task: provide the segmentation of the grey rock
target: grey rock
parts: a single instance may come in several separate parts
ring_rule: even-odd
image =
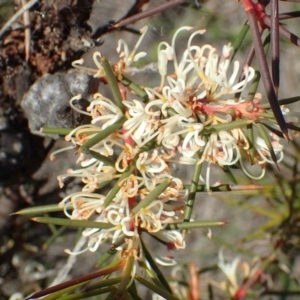
[[[71,109],[69,104],[69,100],[76,95],[81,94],[82,99],[77,102],[76,106],[83,110],[88,106],[91,95],[98,91],[99,80],[80,72],[73,70],[67,73],[47,74],[35,82],[24,96],[21,104],[26,116],[28,119],[29,127],[32,133],[41,135],[40,130],[42,127],[73,128],[81,124],[86,122],[86,118],[81,114]],[[50,135],[54,138],[58,138],[58,135]]]

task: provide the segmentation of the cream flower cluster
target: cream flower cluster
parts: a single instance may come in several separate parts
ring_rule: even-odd
[[[158,47],[158,68],[161,78],[161,84],[159,88],[145,88],[151,101],[146,105],[154,111],[160,110],[161,114],[159,133],[156,140],[170,155],[169,160],[180,153],[179,162],[187,164],[200,164],[207,163],[205,182],[208,190],[210,190],[210,164],[216,164],[221,167],[234,165],[239,162],[244,173],[252,179],[259,179],[264,176],[266,163],[274,164],[281,161],[283,157],[283,147],[276,136],[270,135],[269,140],[273,150],[270,149],[255,127],[255,122],[263,118],[264,109],[260,106],[261,94],[256,94],[253,100],[247,100],[241,97],[235,100],[235,95],[242,93],[254,77],[254,69],[246,65],[242,71],[242,79],[238,79],[240,68],[239,61],[233,61],[233,68],[231,63],[233,48],[230,44],[224,46],[221,55],[210,45],[193,45],[193,41],[197,35],[202,35],[206,30],[198,30],[189,36],[186,49],[180,57],[176,52],[176,40],[179,33],[192,30],[192,27],[181,27],[175,33],[170,45],[163,41]],[[260,174],[253,175],[246,169],[243,157],[247,158],[252,165],[257,163],[261,168]],[[247,136],[247,130],[246,121],[254,126],[252,143]],[[173,62],[173,70],[168,72],[169,62]],[[249,151],[253,151],[253,158],[249,159]]]
[[[235,100],[235,95],[243,92],[254,77],[254,69],[244,65],[242,79],[238,79],[240,68],[238,60],[231,64],[233,49],[230,44],[224,46],[221,55],[210,45],[199,46],[194,43],[196,36],[204,34],[204,30],[196,31],[189,36],[186,49],[178,55],[177,38],[180,33],[193,31],[191,27],[181,27],[176,31],[170,44],[164,41],[158,45],[158,75],[161,79],[159,87],[144,87],[149,100],[144,102],[135,94],[121,84],[124,76],[130,76],[130,65],[145,56],[145,52],[136,53],[147,31],[146,26],[134,48],[131,52],[126,42],[120,39],[117,50],[120,59],[111,66],[123,92],[123,107],[99,93],[94,95],[94,99],[83,113],[91,117],[91,123],[77,127],[66,136],[66,140],[73,143],[79,154],[77,162],[82,166],[76,170],[69,170],[58,178],[62,187],[65,177],[81,177],[84,184],[82,191],[68,196],[61,202],[67,216],[72,219],[91,220],[108,225],[101,228],[91,228],[83,231],[83,235],[89,237],[88,247],[84,250],[96,251],[101,243],[108,240],[122,249],[122,253],[134,252],[137,259],[141,259],[139,236],[144,230],[167,245],[169,249],[186,247],[181,231],[166,229],[169,224],[183,221],[183,214],[187,193],[181,180],[173,175],[169,164],[175,162],[194,165],[207,164],[204,180],[201,175],[199,181],[203,180],[210,191],[210,168],[212,164],[220,166],[230,166],[240,163],[246,175],[252,178],[259,178],[263,176],[266,163],[277,163],[283,158],[283,147],[276,136],[269,136],[269,144],[260,135],[255,123],[261,119],[265,111],[260,104],[260,95],[256,95],[252,101],[240,97]],[[96,78],[106,76],[101,62],[101,54],[97,52],[93,55],[97,70],[83,68],[83,60],[75,61],[72,65],[93,73]],[[255,177],[245,167],[244,158],[261,168],[261,174]],[[106,194],[99,190],[113,182],[118,183]],[[93,142],[87,151],[81,148],[103,134],[99,141]],[[249,126],[253,128],[253,138],[250,142],[247,133]],[[152,200],[151,196],[165,183],[165,187]],[[75,109],[74,103],[80,96],[70,99],[71,106]],[[121,126],[113,127],[119,122]],[[110,128],[116,128],[110,133]]]
[[[234,299],[239,293],[244,294],[253,284],[261,275],[261,262],[255,258],[249,265],[247,262],[243,261],[238,257],[234,258],[232,262],[226,262],[224,258],[223,252],[221,249],[219,252],[219,259],[218,266],[225,276],[227,280],[220,282],[212,282],[212,284],[224,291],[228,292],[230,297]]]

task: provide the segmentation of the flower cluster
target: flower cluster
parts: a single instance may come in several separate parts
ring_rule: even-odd
[[[199,176],[199,182],[204,181],[208,192],[211,188],[210,179],[211,164],[222,167],[239,164],[247,176],[257,179],[263,177],[266,163],[276,164],[283,158],[283,148],[277,136],[268,134],[259,122],[263,120],[268,112],[261,104],[261,97],[258,93],[251,99],[243,98],[241,94],[253,79],[255,71],[249,66],[244,66],[241,71],[238,60],[232,63],[233,47],[229,44],[224,46],[221,55],[210,45],[198,46],[193,42],[196,36],[203,34],[204,30],[196,31],[190,35],[185,51],[179,56],[176,45],[178,35],[185,31],[191,31],[192,27],[182,27],[175,32],[171,44],[163,42],[158,45],[158,72],[161,80],[159,87],[144,87],[148,101],[144,101],[122,83],[125,76],[130,76],[130,65],[146,55],[146,52],[135,53],[148,29],[143,27],[141,36],[131,53],[125,41],[121,40],[118,45],[119,60],[111,66],[115,77],[118,82],[122,97],[121,102],[107,98],[100,93],[94,94],[94,99],[83,113],[91,118],[90,124],[79,126],[70,132],[64,139],[73,143],[79,156],[77,161],[82,167],[76,170],[69,170],[58,178],[61,186],[65,177],[81,177],[84,184],[82,191],[70,195],[61,201],[66,215],[71,219],[84,220],[91,220],[100,224],[97,228],[84,229],[83,235],[90,238],[86,250],[96,251],[101,243],[108,240],[118,248],[123,256],[133,255],[138,261],[143,260],[139,236],[145,231],[167,245],[169,249],[185,248],[184,236],[180,230],[170,229],[170,224],[184,222],[185,202],[188,192],[184,187],[181,179],[174,176],[170,164],[174,162],[199,166],[206,163],[205,177]],[[97,51],[93,56],[97,69],[88,69],[82,66],[83,60],[74,62],[73,66],[93,73],[95,77],[103,77],[107,75],[101,54]],[[252,165],[258,165],[261,170],[260,174],[255,176],[245,168],[245,160]],[[100,189],[114,181],[117,182],[107,195]],[[73,103],[80,98],[80,94],[70,100],[71,107],[78,110]]]
[[[242,299],[246,294],[248,289],[252,288],[252,287],[258,280],[262,274],[261,263],[259,260],[255,259],[250,265],[246,262],[237,257],[230,263],[225,261],[222,250],[219,250],[219,260],[218,265],[219,269],[223,272],[227,280],[220,283],[212,282],[212,284],[223,290],[228,292],[230,297],[234,299]]]
[[[207,163],[205,181],[208,192],[210,188],[210,167],[212,163],[221,167],[234,165],[239,162],[245,174],[251,178],[256,179],[263,177],[266,163],[277,163],[283,158],[282,147],[276,136],[272,135],[265,141],[254,126],[260,121],[265,119],[264,115],[266,111],[261,105],[261,95],[257,93],[253,99],[245,99],[240,96],[254,76],[254,69],[246,65],[242,71],[242,79],[238,78],[240,67],[238,60],[234,62],[232,72],[229,68],[234,48],[229,44],[223,47],[222,54],[219,56],[211,45],[196,46],[191,43],[198,34],[203,34],[205,30],[200,30],[193,33],[188,40],[187,47],[180,59],[176,52],[176,39],[178,34],[183,31],[190,31],[192,27],[182,27],[174,34],[171,45],[163,41],[158,48],[158,69],[161,76],[161,86],[155,89],[146,87],[150,100],[149,105],[161,108],[162,117],[158,142],[174,156],[180,153],[179,162],[189,164],[200,164]],[[255,176],[248,172],[243,163],[243,157],[247,158],[252,165],[257,164],[261,167],[261,173]],[[173,61],[173,74],[166,75],[168,61]],[[252,140],[248,137],[249,128],[251,128]]]

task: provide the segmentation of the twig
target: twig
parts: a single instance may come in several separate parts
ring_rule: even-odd
[[[281,13],[279,16],[279,20],[284,20],[294,18],[300,17],[300,11],[295,11],[291,12]]]
[[[300,38],[282,26],[279,26],[279,32],[281,36],[298,47],[300,47]],[[263,22],[269,27],[271,26],[271,18],[268,16],[266,14],[263,18]]]
[[[28,11],[24,11],[23,18],[24,25],[25,29],[24,31],[25,35],[25,60],[28,61],[30,53],[30,41],[31,37],[30,26],[30,20],[29,13]],[[26,4],[26,0],[22,0],[22,2],[23,8]]]
[[[40,0],[30,0],[30,1],[16,12],[3,26],[0,31],[0,39],[4,35],[6,31],[8,31],[12,24],[16,22],[19,17],[20,17],[35,4]]]
[[[160,5],[151,9],[138,13],[123,20],[115,24],[111,25],[110,30],[122,27],[130,24],[145,18],[161,12],[165,10],[179,5],[187,1],[188,0],[173,0],[175,1],[170,1],[166,3]]]

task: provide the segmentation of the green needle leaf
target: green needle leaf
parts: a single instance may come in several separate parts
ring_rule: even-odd
[[[132,213],[135,214],[141,209],[148,206],[150,203],[157,199],[160,194],[164,191],[165,191],[167,187],[171,184],[172,180],[170,179],[168,179],[166,180],[160,184],[152,191],[137,205],[132,209]]]
[[[102,295],[103,294],[108,293],[115,290],[115,287],[107,287],[105,288],[99,289],[92,291],[80,293],[74,294],[67,296],[63,296],[58,299],[60,300],[73,300],[86,299],[92,296]]]
[[[148,99],[148,96],[144,89],[134,83],[129,79],[126,77],[124,75],[121,81],[123,85],[128,87],[130,90],[134,92],[145,101],[149,100]]]
[[[192,179],[190,187],[189,185],[189,190],[188,201],[187,201],[184,213],[184,221],[187,222],[190,220],[193,210],[194,203],[196,198],[196,196],[199,180],[201,173],[202,165],[204,164],[200,164],[196,163],[194,170],[193,178]],[[197,153],[198,158],[201,158],[203,154],[203,150]],[[207,138],[203,138],[205,139],[205,142],[207,142]]]
[[[104,57],[101,58],[101,63],[104,69],[110,87],[115,101],[117,106],[120,108],[124,115],[125,111],[125,107],[122,100],[122,95],[121,95],[117,80],[112,69],[110,64],[106,58]]]
[[[85,287],[85,290],[88,291],[96,290],[110,286],[118,284],[121,280],[121,277],[113,277],[115,278],[111,278],[95,282],[90,283],[89,285]]]
[[[167,281],[157,265],[155,261],[151,255],[142,239],[141,240],[142,247],[146,260],[147,258],[147,261],[156,275],[161,284],[168,292],[172,294],[172,291]]]
[[[256,124],[261,136],[265,142],[272,158],[272,159],[277,166],[277,160],[276,155],[272,146],[269,136],[266,131],[263,125],[259,123]]]
[[[178,230],[189,229],[202,228],[209,227],[222,226],[227,224],[227,222],[219,221],[191,221],[189,222],[185,222],[168,224],[165,229],[168,230],[175,230],[180,229]]]
[[[89,149],[98,143],[103,140],[111,134],[119,129],[124,123],[127,120],[125,116],[122,116],[117,122],[111,125],[95,135],[95,136],[90,139],[80,147],[80,149],[83,153],[90,154]]]
[[[249,153],[250,163],[253,164],[254,162],[255,149],[254,144],[254,137],[253,124],[249,124],[248,126],[247,124],[247,129],[246,133],[249,144],[249,148],[248,153]]]
[[[61,218],[41,217],[35,217],[31,219],[36,222],[50,224],[65,226],[75,227],[90,228],[108,229],[114,227],[114,225],[107,223],[91,221],[79,220],[73,220]]]
[[[112,167],[115,167],[115,162],[114,160],[95,151],[91,150],[89,152],[92,157],[97,159],[104,163],[105,164]]]
[[[11,215],[29,215],[44,214],[54,212],[63,211],[63,207],[59,207],[58,204],[54,204],[52,205],[48,205],[33,207],[26,208],[16,212]]]
[[[131,280],[131,275],[134,265],[134,259],[136,259],[132,256],[130,256],[126,259],[126,263],[125,267],[122,272],[122,278],[118,288],[117,295],[117,299],[126,292],[126,287],[127,287]]]
[[[93,279],[98,278],[102,276],[109,275],[121,269],[124,265],[122,261],[118,260],[116,261],[115,261],[107,267],[103,269],[96,272],[92,273],[79,277],[70,280],[54,286],[47,288],[32,295],[28,298],[26,300],[39,298],[48,295],[50,295],[42,299],[50,300],[54,300],[58,299],[58,296],[60,296],[66,293],[66,292],[70,292],[92,280]]]
[[[210,135],[211,133],[218,132],[222,130],[232,130],[232,129],[244,127],[248,125],[253,123],[253,121],[251,120],[247,120],[241,119],[239,120],[227,123],[218,124],[205,127],[202,131],[203,135]]]
[[[243,26],[241,30],[238,35],[234,41],[233,45],[234,51],[232,56],[231,61],[235,58],[234,57],[241,46],[243,41],[244,41],[246,35],[249,30],[250,27],[247,22],[243,25]]]
[[[135,275],[135,279],[145,286],[166,299],[171,300],[179,300],[179,299],[168,292],[166,290],[162,289],[155,285],[143,278],[137,275]]]
[[[121,188],[121,185],[120,185],[122,181],[130,176],[135,169],[136,162],[138,158],[138,153],[134,158],[131,163],[123,173],[112,189],[110,191],[105,200],[104,205],[103,203],[103,208],[105,208],[111,203],[113,199]]]
[[[295,96],[297,97],[286,98],[278,100],[280,106],[281,105],[286,105],[298,102],[300,101],[300,96]],[[265,103],[260,106],[263,108],[270,108],[270,104],[269,103]]]
[[[251,84],[247,98],[247,100],[253,100],[258,87],[261,76],[259,71],[257,70],[255,70],[255,74]]]
[[[74,131],[74,128],[56,128],[48,127],[44,127],[40,129],[41,134],[42,133],[49,134],[54,134],[62,136],[68,135],[73,129]]]

